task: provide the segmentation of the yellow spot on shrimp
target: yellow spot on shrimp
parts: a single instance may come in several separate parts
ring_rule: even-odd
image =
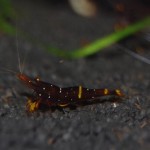
[[[107,95],[108,95],[108,91],[109,93],[108,89],[104,89],[104,94]]]
[[[122,94],[120,90],[116,89],[115,91],[118,96],[122,96]]]
[[[64,107],[68,106],[68,104],[59,104],[60,107]]]
[[[82,96],[82,86],[79,86],[78,96],[79,100]]]
[[[34,102],[33,103],[31,99],[28,99],[26,107],[27,107],[27,111],[32,112],[33,112],[38,109],[39,105],[39,101]]]

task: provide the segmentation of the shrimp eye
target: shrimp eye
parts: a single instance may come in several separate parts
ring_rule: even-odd
[[[37,81],[40,81],[40,79],[41,78],[37,77],[36,76],[35,81],[39,82]]]

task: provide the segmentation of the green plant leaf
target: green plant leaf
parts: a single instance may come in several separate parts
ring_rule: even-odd
[[[65,58],[74,59],[80,58],[95,54],[96,53],[111,45],[112,44],[117,42],[139,31],[146,27],[150,26],[150,17],[149,17],[134,24],[132,24],[125,28],[119,31],[113,33],[109,35],[99,39],[82,48],[76,49],[78,50],[68,51],[62,50],[54,48],[53,48],[50,46],[44,47],[51,53],[57,56]]]

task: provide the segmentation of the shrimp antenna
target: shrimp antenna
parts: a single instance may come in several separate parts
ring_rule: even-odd
[[[21,62],[19,50],[19,44],[18,33],[18,29],[17,31],[18,27],[18,24],[17,19],[18,21],[17,16],[16,14],[16,48],[18,60],[18,67],[21,74],[22,74]]]
[[[22,74],[25,66],[25,62],[28,54],[28,51],[26,51],[23,61],[22,66]]]
[[[27,56],[28,52],[26,51],[23,61],[21,63],[21,59],[19,51],[19,44],[18,33],[18,29],[17,31],[18,27],[17,16],[16,17],[16,45],[17,51],[18,63],[18,67],[21,74],[23,73],[23,68],[24,70],[25,63]]]
[[[18,37],[18,31],[16,29],[16,45],[17,53],[18,61],[19,69],[20,73],[22,73],[21,62],[19,50],[19,46]]]
[[[1,70],[11,73],[12,73],[16,75],[18,73],[14,71],[6,68],[1,68]]]

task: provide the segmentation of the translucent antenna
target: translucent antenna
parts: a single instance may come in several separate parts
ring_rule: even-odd
[[[17,48],[18,65],[20,65],[18,66],[19,68],[20,73],[22,73],[22,69],[21,69],[21,59],[20,59],[20,54],[19,54],[19,42],[18,42],[18,33],[16,29],[16,48]],[[17,28],[16,28],[17,29]]]
[[[6,72],[13,73],[13,74],[17,74],[18,73],[14,71],[6,68],[0,68],[2,70]]]
[[[27,50],[26,52],[23,60],[21,63],[21,59],[19,51],[19,44],[18,33],[18,29],[17,31],[18,27],[17,16],[16,17],[16,45],[17,51],[18,63],[18,67],[21,74],[23,73],[24,65],[25,67],[25,62],[27,55]]]
[[[23,61],[22,66],[22,74],[25,66],[25,62],[27,57],[28,52],[26,51]]]

